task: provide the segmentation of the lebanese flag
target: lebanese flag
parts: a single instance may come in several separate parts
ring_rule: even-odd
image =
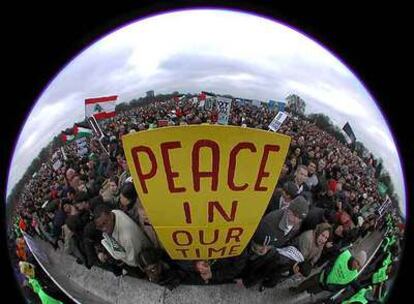
[[[199,104],[198,105],[199,108],[204,108],[206,100],[206,94],[203,92],[201,92],[198,97]]]
[[[86,117],[95,116],[96,120],[100,120],[115,117],[115,111],[116,101],[119,96],[115,95],[113,96],[102,97],[85,99],[85,113]]]
[[[206,94],[203,92],[201,92],[198,97],[198,99],[199,101],[204,100],[206,100]]]
[[[91,129],[80,127],[76,125],[75,125],[73,129],[73,133],[76,139],[80,139],[79,138],[91,136],[93,133]]]

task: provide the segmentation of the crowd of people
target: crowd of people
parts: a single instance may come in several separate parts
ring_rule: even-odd
[[[117,114],[115,118],[99,122],[106,136],[102,143],[91,137],[86,138],[87,155],[79,155],[76,142],[69,143],[55,152],[53,159],[61,159],[61,166],[54,169],[52,159],[42,167],[25,187],[16,209],[16,228],[48,242],[56,249],[60,247],[88,269],[98,266],[117,275],[129,275],[148,280],[172,289],[181,284],[213,284],[234,283],[244,289],[258,285],[260,290],[271,288],[292,275],[307,278],[291,292],[322,290],[337,291],[355,281],[368,259],[366,251],[348,250],[355,241],[380,228],[377,211],[384,199],[379,195],[372,160],[361,159],[357,154],[307,119],[291,113],[278,132],[290,136],[292,141],[278,181],[262,219],[252,239],[241,255],[224,259],[187,261],[171,259],[163,248],[134,187],[126,161],[121,140],[123,135],[159,127],[198,124],[217,124],[218,112],[214,104],[210,109],[201,108],[193,99],[154,101]],[[233,102],[228,123],[230,125],[267,130],[276,112],[265,106],[260,107]],[[398,258],[400,247],[399,236],[393,245],[391,264]],[[313,275],[315,269],[323,265],[323,275]],[[391,229],[392,235],[402,236],[401,230]],[[401,221],[396,217],[389,220],[395,222]],[[383,262],[379,257],[377,263]]]

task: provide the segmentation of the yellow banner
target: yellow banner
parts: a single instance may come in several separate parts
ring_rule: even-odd
[[[162,244],[172,259],[217,259],[241,254],[252,236],[267,206],[277,181],[290,144],[290,137],[276,133],[255,129],[232,126],[206,125],[192,125],[176,127],[166,127],[133,133],[123,137],[123,144],[128,165],[136,190]]]

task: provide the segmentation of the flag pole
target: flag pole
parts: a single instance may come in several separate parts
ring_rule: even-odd
[[[87,120],[91,127],[95,137],[96,137],[102,148],[104,152],[108,155],[109,155],[109,153],[105,147],[102,142],[102,140],[105,136],[101,129],[95,117],[93,115],[89,117],[88,116]]]

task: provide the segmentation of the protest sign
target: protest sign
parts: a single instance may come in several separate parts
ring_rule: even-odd
[[[168,120],[163,119],[159,119],[157,123],[158,127],[163,127],[168,126]]]
[[[218,123],[220,124],[227,125],[229,119],[232,101],[232,99],[231,98],[221,97],[217,97],[216,102],[217,100],[218,116]]]
[[[83,148],[79,148],[77,151],[78,156],[81,157],[82,157],[88,153],[88,148],[86,147],[81,147]]]
[[[276,106],[276,101],[272,100],[269,100],[268,103],[268,107],[270,110],[274,110],[274,109]]]
[[[287,117],[287,114],[284,112],[278,112],[278,113],[272,121],[269,126],[269,129],[275,132],[278,130],[283,123]]]
[[[261,105],[261,101],[259,100],[252,100],[252,104],[253,106],[260,107]]]
[[[284,112],[285,107],[285,103],[283,102],[277,102],[277,107],[279,112]]]
[[[276,184],[290,144],[290,137],[279,134],[256,129],[214,125],[191,125],[182,127],[162,128],[125,135],[122,139],[128,166],[140,200],[161,242],[172,259],[215,259],[239,255],[247,245],[265,211]]]
[[[53,167],[52,165],[54,171],[57,171],[62,165],[62,164],[61,160],[58,159],[53,165]]]

